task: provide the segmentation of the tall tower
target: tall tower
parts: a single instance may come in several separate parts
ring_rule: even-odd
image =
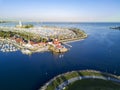
[[[22,27],[22,23],[23,22],[19,21],[19,26]]]

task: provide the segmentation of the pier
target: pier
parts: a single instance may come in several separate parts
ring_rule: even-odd
[[[71,47],[73,46],[63,42],[61,43],[69,47]]]

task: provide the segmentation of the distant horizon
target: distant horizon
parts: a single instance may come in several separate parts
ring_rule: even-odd
[[[0,19],[7,20],[16,20],[34,21],[51,22],[120,22],[120,11],[119,13],[120,5],[120,0],[0,0]]]
[[[11,21],[15,22],[19,21],[26,22],[77,22],[75,23],[79,22],[77,23],[82,22],[120,22],[120,21],[103,21],[105,20],[101,21],[88,21],[90,20],[86,21],[88,20],[84,21],[76,21],[72,20],[74,21],[66,20],[67,21],[63,20],[65,21],[54,20],[56,21],[53,20],[49,21],[45,20],[41,20],[31,19],[10,19],[12,18],[4,19],[0,18],[0,21]]]
[[[58,20],[52,21],[48,21],[44,20],[46,21],[40,20],[38,20],[34,19],[36,20],[32,19],[33,20],[27,19],[10,19],[10,18],[8,19],[4,19],[0,18],[0,21],[11,21],[15,22],[19,21],[26,22],[77,22],[75,23],[84,22],[120,22],[120,21],[66,21],[68,20],[64,21],[58,21],[60,20],[56,21]]]

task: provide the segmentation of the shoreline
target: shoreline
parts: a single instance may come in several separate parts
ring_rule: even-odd
[[[71,83],[72,82],[78,80],[84,79],[87,78],[85,79],[91,78],[95,79],[96,78],[103,80],[103,79],[108,81],[117,82],[115,83],[120,83],[120,79],[119,76],[107,73],[94,70],[77,70],[79,71],[74,71],[68,72],[61,74],[58,75],[54,77],[38,89],[39,90],[61,90]],[[62,78],[63,77],[65,78]],[[74,79],[76,80],[73,80]]]
[[[87,33],[86,36],[81,38],[68,39],[66,40],[61,40],[61,42],[66,43],[70,43],[80,41],[84,40],[88,37]]]
[[[28,48],[15,42],[14,42],[10,39],[8,39],[0,38],[0,41],[5,41],[9,43],[11,43],[17,47],[18,48],[20,48],[20,51],[24,54],[29,54],[42,52],[51,51],[59,53],[61,52],[58,51],[60,50],[52,49],[53,50],[49,49],[50,46],[49,45],[41,47]],[[68,42],[68,44],[74,42],[80,41],[83,40],[88,37],[87,33],[84,37],[80,38],[68,39],[59,41],[63,44],[67,44]],[[67,48],[65,51],[64,49],[61,53],[64,52],[68,51]],[[72,46],[71,45],[71,47],[72,47]]]
[[[20,48],[20,49],[23,53],[30,54],[38,52],[53,51],[51,52],[63,53],[68,51],[68,47],[67,49],[64,45],[66,45],[70,47],[72,47],[71,45],[67,44],[67,43],[79,41],[83,40],[89,36],[83,31],[79,29],[75,28],[70,28],[72,29],[67,28],[51,27],[44,27],[34,28],[26,29],[25,27],[25,33],[24,31],[24,27],[23,29],[14,27],[16,28],[1,27],[0,29],[2,37],[1,35],[1,39],[2,38],[7,41],[7,40],[12,43],[16,46]],[[47,33],[50,33],[47,35],[52,35],[54,36],[46,36]],[[39,32],[39,35],[38,34],[36,30],[37,28]],[[57,34],[54,33],[54,34],[52,32],[56,32]],[[39,36],[42,34],[43,34],[43,36]],[[58,35],[58,37],[53,35]],[[45,33],[46,39],[44,36]],[[50,28],[50,32],[49,30]],[[64,36],[61,36],[62,35]]]

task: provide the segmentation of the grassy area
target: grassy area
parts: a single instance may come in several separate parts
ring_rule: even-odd
[[[0,21],[0,23],[6,23],[10,21],[8,21]]]
[[[35,27],[31,24],[27,24],[29,25],[24,25],[20,26],[18,25],[15,27],[20,28],[31,28]]]
[[[32,32],[19,31],[11,31],[7,30],[9,31],[5,30],[1,30],[0,28],[0,37],[5,38],[10,38],[16,36],[17,36],[26,40],[32,40],[38,42],[43,41],[41,42],[46,42],[48,40],[45,38],[43,38],[37,34],[31,33]]]
[[[26,38],[24,39],[33,38],[35,35],[34,34],[26,32],[18,32],[6,31],[2,31],[1,29],[0,33],[0,37],[7,38],[13,37],[15,35],[19,35],[21,37]]]
[[[70,85],[67,86],[65,90],[120,90],[120,84],[109,81],[102,80],[98,79],[82,79],[84,80],[80,80],[70,84]]]
[[[80,76],[94,76],[92,75],[97,76],[108,76],[106,77],[110,76],[109,77],[117,78],[117,77],[110,74],[103,73],[94,71],[89,71],[91,70],[87,71],[86,70],[82,71],[76,71],[63,74],[55,78],[55,81],[54,79],[50,85],[49,84],[46,90],[52,90],[56,88],[58,86],[63,82],[69,79]],[[99,90],[103,90],[101,89],[96,89]]]
[[[68,29],[72,31],[76,34],[77,38],[81,38],[86,36],[86,33],[84,31],[77,28],[69,28],[71,29]]]

